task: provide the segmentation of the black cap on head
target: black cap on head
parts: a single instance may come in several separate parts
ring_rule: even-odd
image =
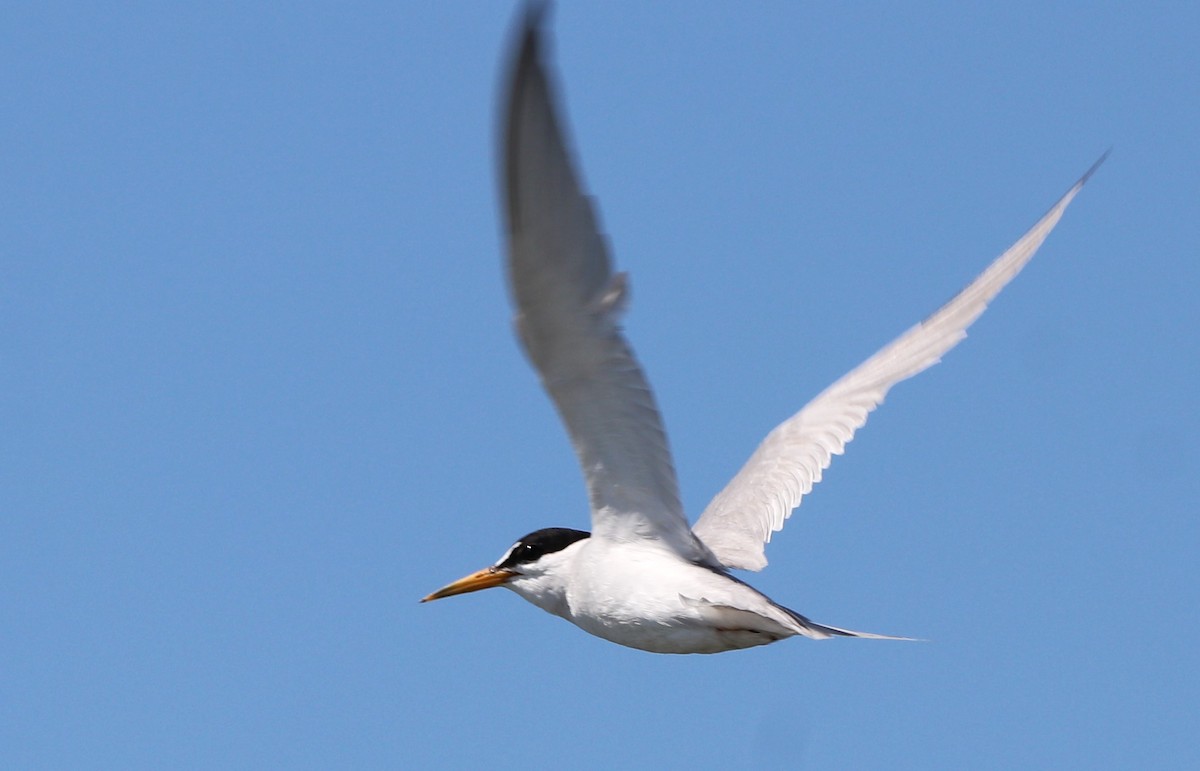
[[[513,568],[522,564],[533,563],[546,554],[557,552],[576,542],[590,536],[589,532],[565,528],[545,528],[522,537],[502,558],[494,567],[501,568]]]

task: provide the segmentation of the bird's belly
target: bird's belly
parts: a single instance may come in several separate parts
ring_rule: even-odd
[[[620,622],[608,617],[577,615],[568,619],[591,634],[621,645],[650,652],[679,654],[692,653],[716,653],[768,644],[789,636],[750,629],[726,629],[683,621],[649,622],[640,619]]]
[[[689,566],[685,580],[679,581],[679,562],[669,563],[662,574],[651,564],[625,562],[626,569],[615,575],[613,571],[579,571],[567,596],[567,609],[563,616],[587,632],[620,645],[657,653],[714,653],[763,645],[791,636],[794,632],[754,613],[723,608],[705,599],[705,584],[714,587],[707,594],[715,595],[727,580],[700,566]]]

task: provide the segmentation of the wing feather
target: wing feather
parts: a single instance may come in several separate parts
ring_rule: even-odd
[[[674,469],[655,400],[645,377],[619,327],[619,315],[627,300],[626,276],[613,272],[606,242],[591,201],[579,181],[555,106],[554,94],[541,58],[539,5],[527,14],[517,51],[507,98],[502,142],[503,190],[507,227],[510,285],[517,311],[516,323],[519,339],[564,422],[583,471],[590,499],[594,536],[619,540],[660,539],[691,558],[704,553],[683,516]]]
[[[983,312],[989,303],[1030,260],[1072,200],[1108,154],[1104,154],[1034,226],[953,299],[927,319],[912,328],[830,386],[795,415],[772,430],[743,467],[707,507],[694,527],[694,532],[726,567],[759,570],[766,565],[765,545],[822,476],[834,456],[841,453],[893,385],[928,368],[966,336],[966,330]]]

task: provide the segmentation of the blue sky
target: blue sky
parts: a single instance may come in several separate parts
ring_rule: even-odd
[[[1190,3],[846,4],[561,3],[551,16],[554,56],[584,174],[634,294],[626,329],[657,391],[693,518],[770,429],[838,376],[947,299],[1033,223],[1108,146],[1114,151],[1036,258],[942,365],[897,388],[769,548],[770,567],[750,580],[777,600],[828,624],[929,639],[924,643],[798,640],[717,656],[664,657],[613,647],[498,590],[419,606],[422,595],[497,558],[518,535],[548,525],[587,527],[586,497],[563,431],[514,341],[502,278],[494,155],[498,74],[517,9],[506,3],[22,5],[0,10],[0,563],[0,766],[57,768],[610,767],[845,768],[1185,767],[1196,763],[1200,418],[1192,395],[1200,340],[1200,132],[1198,13]]]

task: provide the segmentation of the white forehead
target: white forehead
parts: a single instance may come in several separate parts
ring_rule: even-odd
[[[498,565],[506,561],[512,554],[514,550],[520,546],[522,542],[518,541],[508,548],[504,553],[494,564]]]

